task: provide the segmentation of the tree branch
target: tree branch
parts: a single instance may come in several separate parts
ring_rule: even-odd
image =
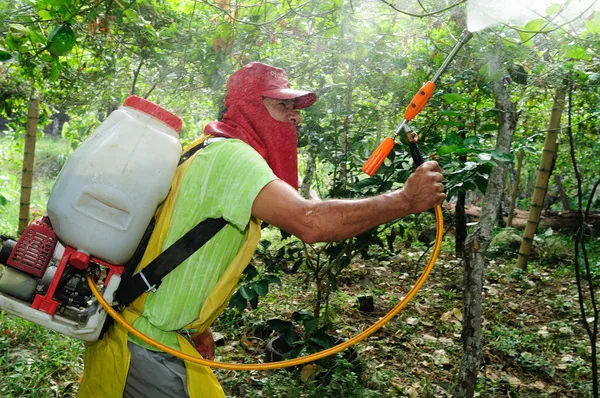
[[[144,63],[144,59],[142,58],[141,58],[137,69],[134,73],[134,76],[131,91],[131,95],[135,95],[135,93],[136,83],[141,69]]]
[[[453,8],[461,4],[466,2],[468,0],[460,0],[453,4],[438,10],[433,11],[423,14],[417,14],[405,11],[399,9],[394,5],[385,0],[379,0],[390,7],[396,11],[409,16],[420,18],[437,15]]]

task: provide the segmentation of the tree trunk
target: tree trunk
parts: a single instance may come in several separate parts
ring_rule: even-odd
[[[505,184],[509,163],[505,161],[498,161],[498,165],[491,170],[482,210],[482,215],[478,226],[467,239],[464,257],[465,262],[464,279],[463,326],[462,332],[463,352],[456,386],[453,395],[455,397],[473,397],[477,382],[482,350],[482,290],[484,277],[485,255],[490,242]],[[506,89],[503,80],[496,80],[493,85],[493,90],[496,101],[496,107],[499,111],[499,124],[496,147],[496,151],[500,153],[510,153],[511,144],[518,117],[515,104],[510,101],[510,96]],[[495,76],[500,69],[501,61],[497,55],[490,60],[490,75]]]
[[[466,192],[464,191],[460,191],[457,196],[455,227],[456,232],[455,235],[455,252],[456,256],[462,257],[464,250],[464,244],[467,237],[466,212],[465,214]]]
[[[21,235],[29,224],[30,202],[31,198],[33,169],[35,154],[35,150],[40,101],[32,97],[30,100],[28,110],[28,119],[26,125],[26,133],[24,151],[24,157],[22,173],[20,208],[19,216],[18,235]]]
[[[459,191],[457,196],[455,233],[455,254],[458,256],[463,257],[464,245],[468,234],[467,227],[467,223],[465,210],[466,198],[466,191]],[[463,141],[466,139],[466,130],[460,130],[459,135]],[[460,155],[459,160],[463,165],[467,160],[467,155]],[[476,112],[476,106],[474,111]]]
[[[316,169],[316,148],[314,144],[312,139],[313,135],[311,132],[307,132],[307,138],[308,142],[307,149],[308,154],[307,159],[306,170],[305,175],[300,188],[300,192],[301,196],[307,199],[311,199],[311,188],[315,173]]]
[[[522,166],[524,155],[524,150],[520,148],[518,155],[518,160],[516,172],[515,179],[511,195],[508,216],[507,224],[510,228],[513,226],[512,222],[514,217],[514,212],[516,205],[516,199],[518,194],[521,174]]]
[[[554,173],[553,177],[557,187],[564,212],[569,212],[571,211],[567,196],[563,185],[561,179],[560,175]]]
[[[566,90],[566,85],[561,85],[556,91],[543,151],[532,198],[528,221],[523,236],[517,261],[517,266],[524,270],[526,270],[535,233],[540,220],[541,213],[551,171],[554,157],[556,153],[558,132],[560,131],[560,122],[564,106]]]

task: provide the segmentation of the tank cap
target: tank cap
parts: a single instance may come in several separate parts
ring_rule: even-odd
[[[182,124],[182,119],[158,105],[152,102],[137,96],[131,95],[125,100],[124,105],[141,111],[158,119],[174,129],[177,133],[181,130]]]

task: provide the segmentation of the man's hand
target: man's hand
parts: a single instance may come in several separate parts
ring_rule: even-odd
[[[444,190],[442,171],[437,162],[433,161],[428,161],[419,166],[413,174],[408,179],[404,187],[401,191],[402,195],[409,205],[409,211],[412,213],[417,213],[425,211],[441,203],[446,197]]]
[[[204,359],[213,360],[215,353],[215,344],[213,335],[210,328],[204,332],[200,334],[193,336],[192,339],[196,349],[201,355]]]

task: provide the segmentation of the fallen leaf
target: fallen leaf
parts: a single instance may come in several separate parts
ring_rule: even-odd
[[[418,393],[416,389],[414,387],[410,387],[407,391],[407,395],[411,398],[415,398],[418,397]]]
[[[433,359],[435,364],[441,366],[446,365],[450,363],[450,360],[446,353],[444,349],[439,349],[434,352],[432,356]]]
[[[452,311],[448,311],[448,312],[443,313],[441,317],[440,316],[440,320],[445,321],[447,321],[450,317],[452,315]]]
[[[439,340],[435,337],[428,334],[426,334],[422,336],[423,340],[427,342],[435,342]]]
[[[418,319],[416,318],[409,317],[408,319],[407,317],[406,323],[409,325],[416,325],[418,323]]]
[[[437,340],[442,343],[448,345],[453,345],[454,343],[454,341],[452,339],[444,337],[441,337]]]
[[[315,365],[311,364],[307,364],[309,365],[304,366],[301,371],[301,381],[305,383],[309,381],[313,375],[315,370]]]
[[[516,377],[514,376],[510,376],[509,374],[508,379],[508,381],[511,386],[513,387],[517,387],[521,385],[522,384],[520,380]]]
[[[537,381],[531,385],[533,387],[543,391],[544,389],[545,391],[545,384],[541,381]]]
[[[461,310],[458,308],[454,308],[452,311],[455,317],[460,321],[462,321],[463,318]]]

